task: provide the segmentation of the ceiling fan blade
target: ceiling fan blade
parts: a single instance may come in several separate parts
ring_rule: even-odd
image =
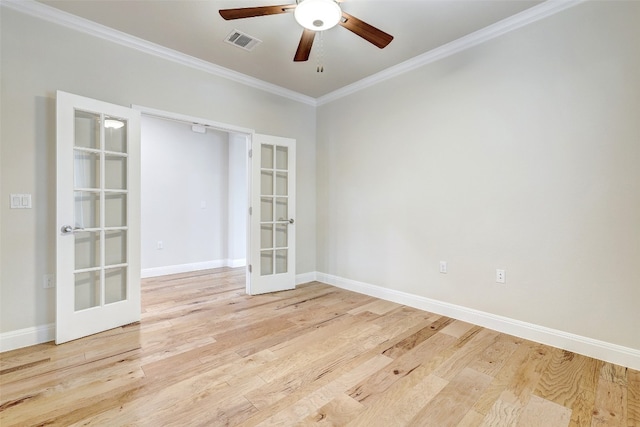
[[[339,24],[343,27],[349,30],[373,44],[381,49],[385,47],[393,40],[393,36],[359,19],[354,17],[343,11],[342,14],[342,18]]]
[[[307,61],[309,59],[310,53],[316,32],[305,28],[302,34],[294,59],[295,62]]]
[[[253,7],[229,9],[223,9],[219,10],[220,15],[226,20],[229,20],[245,18],[262,16],[286,13],[294,10],[297,4],[288,4],[285,5]]]

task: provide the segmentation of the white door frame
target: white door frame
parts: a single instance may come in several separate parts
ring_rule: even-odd
[[[253,135],[255,134],[255,130],[238,126],[222,123],[203,118],[186,115],[152,108],[138,105],[131,105],[131,109],[138,110],[144,116],[172,120],[192,124],[197,124],[206,126],[215,130],[231,133],[241,134],[247,136],[247,155],[246,159],[247,163],[247,206],[251,206],[251,178],[252,174],[250,160],[248,156],[248,152],[251,148]],[[251,294],[251,276],[248,271],[248,265],[251,264],[250,254],[251,250],[251,241],[250,216],[247,215],[246,226],[246,277],[245,290],[247,294]]]

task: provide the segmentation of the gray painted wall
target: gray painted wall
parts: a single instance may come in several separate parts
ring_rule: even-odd
[[[587,2],[473,48],[318,108],[318,271],[620,345],[640,350],[640,85],[640,2]],[[506,286],[495,283],[497,268],[506,269]],[[439,260],[448,261],[448,274],[439,274]]]

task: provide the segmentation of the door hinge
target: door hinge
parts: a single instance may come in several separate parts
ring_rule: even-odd
[[[252,265],[250,264],[249,263],[248,268],[249,273],[252,273]]]
[[[249,207],[249,215],[252,215],[252,207]]]
[[[254,150],[250,149],[248,155],[249,153],[249,158],[252,158],[252,151]]]

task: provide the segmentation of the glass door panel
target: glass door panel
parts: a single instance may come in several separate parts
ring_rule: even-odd
[[[276,175],[276,194],[280,196],[285,196],[288,194],[288,190],[287,186],[288,182],[288,176],[286,172],[277,172]]]
[[[281,170],[287,170],[288,168],[288,147],[278,146],[276,148],[276,169]]]
[[[76,111],[75,114],[74,139],[74,145],[77,147],[93,149],[101,149],[100,142],[100,115],[93,113],[81,111]]]
[[[281,197],[276,198],[275,214],[275,218],[279,221],[285,221],[289,218],[288,209],[288,199]]]
[[[288,148],[275,145],[261,144],[261,213],[260,224],[261,276],[283,273],[287,273],[287,253],[289,218],[288,207]]]
[[[261,268],[261,276],[273,275],[273,271],[274,253],[272,250],[262,250],[261,253],[261,258],[260,262]]]
[[[261,249],[269,249],[273,248],[273,226],[270,224],[261,224]]]
[[[277,224],[279,225],[276,225],[275,237],[276,243],[275,241],[275,246],[280,248],[287,247],[288,243],[288,225],[281,224]]]
[[[126,277],[127,267],[120,267],[118,268],[112,268],[105,270],[105,304],[109,304],[125,300],[127,297],[127,284]]]
[[[127,210],[127,194],[113,193],[108,193],[104,195],[105,201],[105,210],[104,214],[105,218],[105,227],[122,227],[126,226]]]
[[[74,191],[75,211],[75,226],[81,228],[87,229],[88,228],[96,228],[100,227],[100,192]]]
[[[127,153],[127,128],[125,119],[115,117],[105,116],[105,150],[107,151],[123,153]]]
[[[105,188],[113,190],[126,190],[127,186],[126,178],[127,174],[127,157],[116,155],[105,155]]]
[[[89,152],[75,149],[74,154],[75,163],[74,168],[74,184],[75,188],[97,189],[100,188],[100,173],[101,169],[100,154],[95,152]]]
[[[270,197],[261,197],[261,220],[266,222],[273,221],[274,198]]]
[[[285,273],[288,271],[287,268],[287,250],[285,249],[281,249],[274,252],[276,252],[276,269],[275,273],[278,274]]]
[[[75,110],[74,159],[75,268],[74,309],[78,311],[126,300],[127,296],[127,216],[128,157],[127,150],[127,120],[116,117]]]
[[[105,231],[105,266],[118,265],[126,263],[127,247],[127,231],[123,230],[113,230],[109,231]]]
[[[74,234],[75,244],[75,269],[80,270],[92,268],[99,268],[101,263],[101,247],[102,249],[101,235],[100,231],[95,232],[79,231]]]
[[[89,272],[75,273],[75,283],[74,292],[75,296],[74,301],[74,305],[75,311],[79,311],[98,306],[100,305],[100,292],[101,288],[100,283],[100,271],[91,271]]]

